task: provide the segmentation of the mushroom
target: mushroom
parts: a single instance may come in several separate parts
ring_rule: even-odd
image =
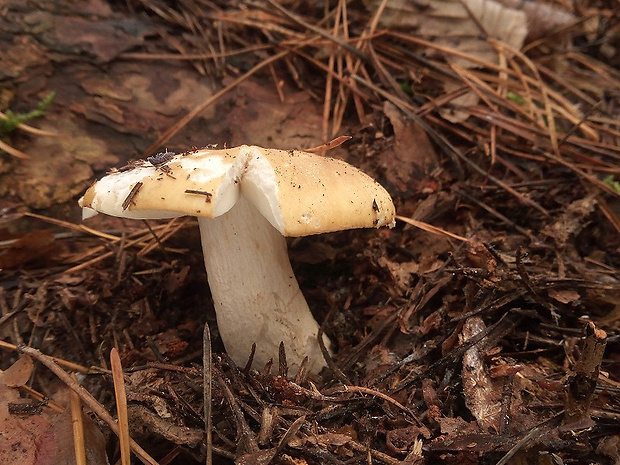
[[[353,228],[393,226],[395,214],[392,200],[385,189],[363,172],[340,160],[303,152],[269,149],[253,146],[241,146],[217,150],[207,148],[174,155],[170,151],[161,157],[151,157],[110,173],[92,185],[79,201],[85,219],[99,212],[120,217],[145,219],[168,218],[189,215],[198,217],[207,276],[216,312],[218,328],[227,352],[237,364],[245,364],[251,351],[252,343],[256,343],[255,362],[263,364],[277,356],[280,342],[284,343],[289,367],[298,367],[306,355],[309,359],[308,369],[316,372],[325,364],[317,338],[319,328],[300,290],[289,261],[285,236],[303,236]],[[322,340],[329,351],[331,343],[324,335]]]

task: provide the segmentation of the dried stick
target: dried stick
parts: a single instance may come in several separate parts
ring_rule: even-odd
[[[583,349],[580,357],[569,376],[566,384],[567,390],[566,406],[564,420],[564,424],[578,422],[582,420],[586,420],[590,418],[590,406],[597,383],[599,375],[599,371],[606,345],[607,334],[604,330],[597,328],[592,322],[588,322],[585,328],[586,337]]]
[[[58,358],[49,356],[46,356],[55,363],[68,369],[79,372],[84,374],[99,373],[108,373],[108,371],[102,368],[98,367],[92,367],[88,368],[81,365]],[[0,348],[4,348],[10,350],[21,351],[22,348],[13,344],[4,341],[0,341]]]

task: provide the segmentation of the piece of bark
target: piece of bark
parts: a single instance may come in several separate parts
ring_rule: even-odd
[[[566,399],[565,416],[564,420],[565,424],[575,423],[590,418],[590,407],[595,388],[598,380],[600,367],[605,349],[607,336],[606,332],[598,328],[590,321],[585,328],[586,335],[583,349],[580,358],[576,363],[566,382]]]

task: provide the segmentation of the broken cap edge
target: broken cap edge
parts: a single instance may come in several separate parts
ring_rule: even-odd
[[[287,236],[304,236],[343,230],[386,226],[393,227],[395,223],[395,209],[390,195],[379,183],[357,168],[341,160],[305,152],[270,149],[262,149],[264,154],[272,165],[277,184],[277,189],[280,207],[284,221],[283,234]]]
[[[186,215],[210,218],[222,215],[233,206],[239,195],[244,195],[280,233],[286,236],[303,236],[349,229],[389,226],[395,225],[395,210],[390,196],[382,186],[360,170],[343,161],[306,152],[269,149],[253,146],[240,146],[229,149],[203,149],[175,155],[165,162],[165,168],[143,162],[128,170],[109,174],[93,184],[78,202],[83,208],[83,217],[88,218],[100,212],[119,217],[136,218],[169,218]],[[187,181],[179,185],[178,180]]]
[[[110,173],[93,183],[78,202],[83,209],[83,217],[93,217],[92,210],[113,216],[138,219],[172,218],[185,215],[212,218],[223,214],[235,204],[239,195],[239,185],[233,182],[221,184],[223,179],[233,169],[237,155],[238,149],[218,150],[205,149],[183,153],[173,156],[164,164],[156,166],[142,161],[127,169]]]

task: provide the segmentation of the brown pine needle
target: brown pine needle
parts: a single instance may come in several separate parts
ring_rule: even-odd
[[[212,465],[213,446],[212,443],[212,360],[211,337],[208,323],[205,323],[203,333],[203,402],[205,429],[206,455],[206,465]]]
[[[18,129],[19,129],[30,134],[38,136],[55,137],[59,137],[60,134],[57,133],[52,131],[44,130],[21,123],[18,127]]]
[[[87,465],[84,438],[84,427],[80,397],[72,390],[70,392],[70,407],[72,422],[72,426],[74,442],[74,447],[76,459],[76,465]],[[72,373],[72,377],[75,382],[78,382],[76,375]]]
[[[95,236],[114,241],[120,240],[120,237],[108,234],[88,227],[82,224],[78,225],[70,222],[30,212],[25,212],[24,215],[25,216],[41,220],[64,228],[70,230],[78,232],[87,233]]]
[[[68,274],[76,272],[95,264],[114,255],[116,252],[106,252],[87,261],[82,261],[88,256],[92,255],[92,251],[88,251],[87,256],[83,255],[78,259],[74,257],[73,261],[80,261],[81,263],[64,271],[64,273]],[[144,232],[149,230],[142,230],[129,236],[138,238],[126,242],[123,247],[128,247],[136,245],[142,245],[147,240],[144,236]],[[143,250],[137,253],[139,255],[143,255],[157,246],[157,243],[153,241],[152,243],[146,243]],[[153,231],[165,230],[173,225],[174,220],[169,223],[152,228]],[[186,224],[185,222],[178,225],[178,226],[172,233],[160,238],[161,242],[165,242],[172,234]],[[102,251],[106,248],[102,246],[94,249],[95,253]],[[116,237],[116,240],[120,241],[121,237]],[[166,249],[171,252],[176,249]],[[148,232],[149,239],[153,239]]]
[[[16,158],[23,159],[30,159],[29,155],[14,148],[8,144],[0,140],[0,151],[3,151]]]
[[[325,30],[308,23],[299,16],[288,10],[273,0],[268,0],[268,3],[277,9],[287,17],[287,18],[320,36],[331,41],[340,47],[361,59],[366,61],[368,58],[364,53],[347,42],[339,38],[334,36]]]
[[[120,449],[121,461],[122,465],[130,465],[131,461],[131,454],[129,429],[127,409],[127,400],[124,380],[121,362],[118,352],[116,348],[112,348],[110,354],[110,360],[112,373],[114,384],[115,397],[117,409]]]
[[[18,129],[33,135],[57,137],[58,135],[57,133],[45,130],[42,130],[28,125],[22,122],[17,125],[17,129]],[[4,112],[0,112],[0,119],[5,120],[9,119]]]
[[[328,62],[328,66],[331,72],[327,73],[325,85],[322,120],[322,139],[324,142],[328,138],[330,133],[329,128],[329,118],[332,108],[331,104],[332,100],[333,80],[333,75],[335,59],[335,49],[331,48]],[[338,35],[338,30],[340,22],[341,13],[341,9],[338,7],[334,21],[333,32],[334,36]]]
[[[414,226],[418,228],[433,234],[445,236],[465,242],[470,242],[470,239],[466,238],[450,232],[429,224],[414,219],[401,216],[397,215],[396,218],[399,220]]]
[[[187,226],[190,220],[189,218],[174,218],[174,219],[163,225],[151,228],[153,233],[159,233],[159,242],[163,244],[164,243],[181,229]],[[155,241],[151,241],[144,246],[137,254],[137,256],[144,256],[151,252],[159,243]],[[176,249],[173,249],[166,247],[167,251],[171,252]]]
[[[337,147],[349,140],[353,137],[344,135],[337,137],[330,141],[324,144],[314,147],[308,149],[304,149],[305,152],[316,153],[332,149]]]
[[[179,54],[177,53],[150,53],[130,52],[121,54],[118,58],[130,60],[153,60],[157,61],[162,60],[180,61],[199,60],[205,60],[210,59],[231,57],[256,52],[272,49],[274,45],[268,44],[260,44],[235,50],[231,50],[226,52],[216,53]]]
[[[327,73],[325,85],[322,120],[322,140],[326,140],[329,136],[329,118],[331,110],[331,98],[333,83],[334,62],[335,58],[334,53],[332,50],[328,62],[328,66],[331,73]]]
[[[620,218],[616,215],[603,196],[597,196],[597,204],[599,208],[605,216],[613,226],[620,235]]]

